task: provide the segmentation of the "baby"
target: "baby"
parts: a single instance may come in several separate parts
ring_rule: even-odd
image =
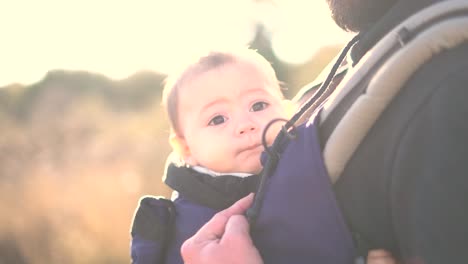
[[[192,235],[217,212],[228,207],[241,198],[256,191],[262,166],[261,157],[265,149],[272,144],[281,127],[281,123],[270,123],[275,120],[287,120],[292,106],[284,98],[274,71],[270,63],[252,49],[241,49],[226,51],[214,51],[198,59],[168,80],[163,93],[163,100],[171,126],[170,142],[176,158],[169,160],[164,182],[176,191],[171,201],[147,197],[141,200],[132,226],[132,259],[134,263],[183,263],[180,253],[181,244]],[[338,210],[326,175],[317,175],[321,178],[316,183],[313,177],[302,180],[303,176],[292,172],[290,180],[287,175],[273,175],[265,202],[265,212],[261,214],[252,233],[253,239],[266,263],[350,263],[354,256],[351,237]],[[313,215],[305,213],[308,204],[312,205],[310,211],[314,210],[313,204],[319,204]],[[307,186],[314,186],[323,190],[310,195]],[[294,197],[298,197],[306,202],[298,207]],[[383,259],[371,258],[369,263],[394,263],[390,262],[375,262]],[[161,210],[171,216],[161,220]],[[307,226],[302,226],[294,219],[300,219]],[[268,205],[275,206],[274,210],[268,211]],[[282,200],[275,203],[269,197]],[[154,230],[161,230],[154,236]],[[288,181],[295,183],[289,186]],[[268,125],[267,133],[263,134]]]

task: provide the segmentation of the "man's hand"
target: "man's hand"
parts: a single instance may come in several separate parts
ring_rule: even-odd
[[[398,264],[399,262],[395,259],[391,253],[385,250],[381,249],[375,249],[377,250],[373,250],[369,251],[366,263],[371,264]]]
[[[253,194],[251,194],[240,200],[230,207],[218,213],[208,222],[192,237],[183,243],[181,249],[181,253],[185,263],[194,264],[217,264],[221,263],[236,264],[258,264],[263,262],[258,251],[253,244],[249,232],[249,226],[247,221],[243,214],[249,207],[253,200]]]

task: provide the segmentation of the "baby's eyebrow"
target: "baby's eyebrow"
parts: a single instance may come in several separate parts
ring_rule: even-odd
[[[200,113],[202,113],[206,111],[210,108],[216,106],[216,105],[224,103],[227,100],[220,98],[218,99],[214,99],[216,100],[211,101],[203,106],[200,111]]]
[[[253,88],[246,91],[247,94],[254,93],[268,93],[266,88]]]
[[[263,88],[253,88],[247,91],[246,94],[246,95],[255,94],[253,95],[270,96],[275,96],[275,91],[272,90],[271,87],[267,87]],[[277,91],[280,93],[281,93],[281,91]]]

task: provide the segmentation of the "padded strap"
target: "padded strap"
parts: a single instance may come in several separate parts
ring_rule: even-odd
[[[326,141],[323,153],[326,167],[333,183],[337,180],[354,152],[378,118],[405,83],[420,66],[442,51],[453,48],[468,40],[468,0],[452,0],[444,1],[429,7],[409,18],[398,26],[377,43],[375,47],[366,54],[355,68],[350,71],[325,105],[321,115],[321,123],[332,123],[332,131]],[[348,105],[344,102],[353,97],[350,93],[355,92],[357,88],[365,91],[358,91],[359,97]],[[341,108],[350,106],[345,109]]]

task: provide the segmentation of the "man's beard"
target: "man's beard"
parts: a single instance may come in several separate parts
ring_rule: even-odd
[[[326,0],[331,10],[333,19],[343,29],[347,31],[358,32],[365,30],[371,26],[381,18],[398,0]]]

